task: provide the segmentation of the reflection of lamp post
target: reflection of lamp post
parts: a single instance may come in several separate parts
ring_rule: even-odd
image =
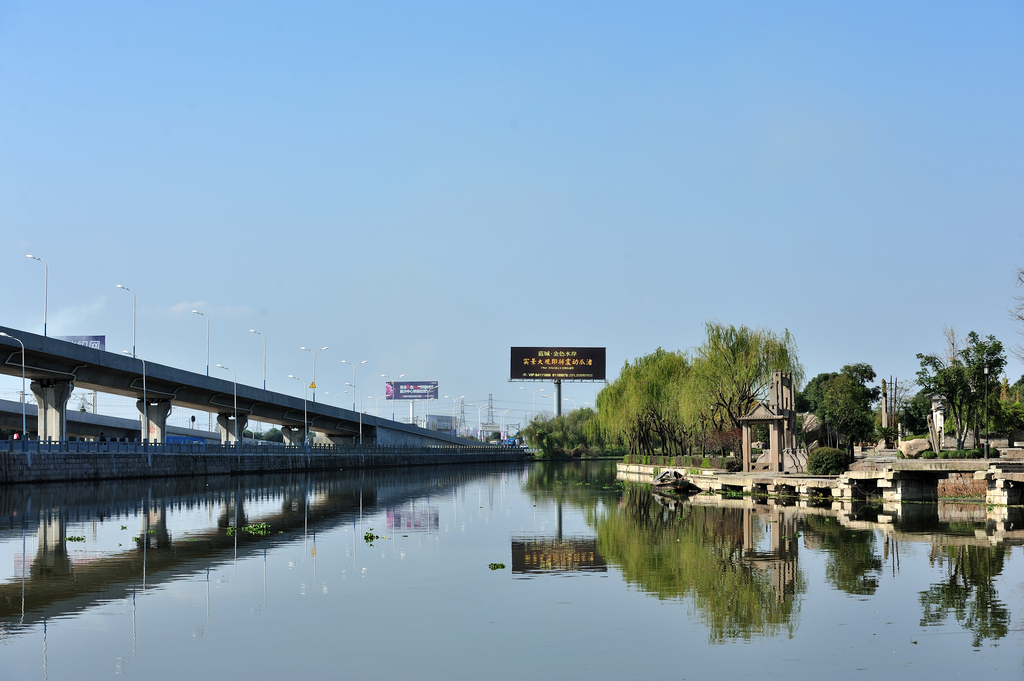
[[[209,349],[210,327],[210,321],[208,316],[203,313],[196,310],[192,310],[192,313],[202,316],[206,319],[207,330],[206,341],[206,375],[209,376]]]
[[[300,349],[311,352],[313,357],[312,378],[310,387],[313,391],[312,396],[312,400],[315,404],[315,388],[316,390],[315,377],[316,354],[321,351],[328,349],[326,346],[316,350],[302,346]]]
[[[132,326],[133,330],[132,334],[133,338],[133,344],[132,356],[135,357],[136,349],[136,293],[129,288],[119,284],[116,287],[131,293],[133,297],[133,319]]]
[[[142,358],[135,357],[134,353],[130,353],[127,351],[121,351],[125,354],[132,354],[133,358],[141,359],[143,366],[143,396],[144,410],[143,412],[145,424],[144,428],[145,428],[143,440],[144,444],[144,450],[147,449],[148,443],[148,432],[149,428],[148,413],[148,401],[146,391],[146,361]]]
[[[306,384],[299,378],[293,375],[288,375],[288,377],[297,380],[302,383],[304,392],[303,397],[304,420],[303,423],[303,439],[304,445],[308,445],[307,428],[307,413],[306,390]]]
[[[22,390],[21,394],[22,410],[22,417],[23,427],[21,437],[22,437],[23,451],[26,451],[27,425],[25,399],[25,350],[24,343],[20,340],[4,332],[0,332],[0,336],[6,337],[19,343],[22,349]]]
[[[256,330],[250,329],[250,332],[260,335],[263,340],[263,389],[266,390],[266,338],[263,334]]]
[[[353,372],[353,376],[351,384],[348,384],[354,386],[356,370],[356,367],[362,364],[367,363],[368,360],[364,360],[360,362],[356,363],[349,362],[345,360],[341,360],[342,363],[351,364]],[[353,403],[353,412],[355,409],[355,403]],[[360,412],[361,410],[361,397],[360,399]],[[352,396],[355,398],[355,395]]]
[[[395,388],[394,383],[399,379],[407,375],[403,373],[393,378],[390,376],[383,374],[380,376],[387,378],[391,384],[392,390],[392,394],[391,398],[392,404],[392,420],[395,421],[395,399],[396,401]]]
[[[47,309],[48,287],[48,266],[41,258],[32,255],[28,255],[25,257],[36,260],[44,264],[44,337],[47,337]]]
[[[233,375],[233,397],[234,401],[233,405],[234,413],[234,426],[235,448],[240,460],[238,427],[237,410],[237,376],[234,371],[223,365],[217,364],[216,366],[231,372]]]
[[[361,389],[351,383],[345,383],[354,389],[359,391],[359,441],[360,447],[362,444],[362,396]]]
[[[535,418],[536,396],[538,392],[543,392],[546,388],[542,388],[536,391],[533,391],[533,409],[531,412],[531,418]],[[528,390],[525,386],[520,386],[520,390]]]

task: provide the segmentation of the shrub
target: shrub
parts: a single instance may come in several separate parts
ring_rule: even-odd
[[[725,468],[727,472],[738,472],[742,471],[743,466],[741,460],[733,459],[726,462]]]
[[[938,456],[936,452],[932,450],[928,450],[924,452],[923,451],[920,458],[925,459],[934,459]]]
[[[838,449],[826,447],[819,447],[812,452],[808,457],[807,466],[807,473],[813,475],[838,475],[848,470],[849,462],[849,457],[846,451]]]

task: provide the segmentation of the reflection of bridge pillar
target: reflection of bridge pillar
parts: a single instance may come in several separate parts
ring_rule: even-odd
[[[285,444],[291,446],[302,446],[304,440],[301,427],[293,429],[292,427],[283,425],[280,429],[282,433],[283,439]]]
[[[223,528],[235,526],[236,516],[236,505],[237,507],[237,517],[238,527],[243,527],[248,524],[245,514],[244,496],[237,491],[235,491],[226,496],[221,515],[218,520],[218,527]]]
[[[172,405],[169,400],[149,401],[148,407],[141,400],[137,400],[136,405],[140,413],[141,427],[146,439],[153,442],[165,442],[166,434],[166,422],[171,412]],[[146,423],[147,415],[150,422]]]
[[[55,514],[43,514],[40,518],[37,534],[37,553],[31,567],[30,573],[32,577],[51,577],[68,575],[71,571],[66,542],[66,526],[63,518],[59,512]]]
[[[36,397],[38,406],[37,417],[37,432],[39,440],[59,440],[65,437],[64,431],[66,407],[74,386],[73,381],[31,381],[31,389]]]
[[[150,507],[149,512],[148,533],[146,538],[149,548],[155,548],[160,549],[170,547],[171,544],[169,532],[167,526],[166,500],[161,499],[157,508]]]
[[[232,414],[218,414],[217,421],[221,437],[221,442],[225,444],[234,444],[235,440],[235,421],[231,418]],[[243,434],[249,418],[243,414],[238,414],[238,435],[240,440],[244,438]]]

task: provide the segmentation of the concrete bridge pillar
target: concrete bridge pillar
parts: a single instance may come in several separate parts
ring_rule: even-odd
[[[144,435],[144,439],[155,442],[165,442],[166,434],[166,423],[172,408],[172,403],[168,400],[149,401],[148,407],[142,400],[137,400],[136,406],[140,413],[141,431]]]
[[[287,446],[302,446],[304,443],[304,436],[301,428],[293,428],[289,426],[281,426],[281,430],[284,442]]]
[[[327,435],[326,433],[322,436],[336,446],[349,445],[358,444],[358,436]]]
[[[217,414],[217,422],[222,444],[234,444],[235,440],[235,421],[231,418],[234,414]],[[240,442],[243,437],[244,430],[247,425],[248,417],[243,414],[238,414],[238,435]]]
[[[65,429],[66,407],[74,386],[73,381],[31,381],[31,389],[36,397],[38,409],[37,414],[37,432],[39,440],[62,440],[65,436]]]

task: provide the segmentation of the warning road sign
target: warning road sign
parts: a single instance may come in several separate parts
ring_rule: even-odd
[[[310,386],[308,387],[311,389],[316,389],[316,386],[314,382],[311,382]]]

